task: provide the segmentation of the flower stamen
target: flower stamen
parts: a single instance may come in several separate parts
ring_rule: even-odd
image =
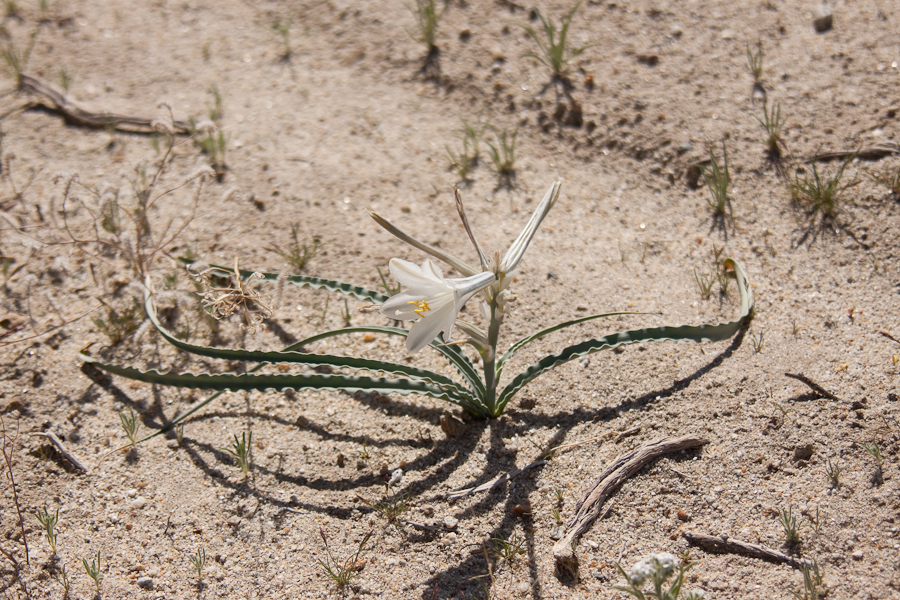
[[[413,305],[417,307],[413,312],[421,317],[425,317],[424,313],[431,311],[431,309],[428,304],[425,300],[421,300],[417,301],[411,301],[407,304]]]

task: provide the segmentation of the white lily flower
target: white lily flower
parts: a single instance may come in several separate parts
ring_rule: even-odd
[[[407,337],[407,349],[413,353],[423,348],[442,332],[449,338],[457,316],[463,305],[477,292],[493,282],[496,276],[491,272],[484,272],[460,279],[444,279],[441,269],[429,259],[425,260],[421,267],[411,262],[394,258],[389,263],[390,271],[395,280],[407,289],[387,300],[380,309],[385,316],[399,320],[416,320]]]

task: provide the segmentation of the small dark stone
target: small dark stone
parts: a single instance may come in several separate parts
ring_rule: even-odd
[[[832,29],[833,23],[833,10],[831,6],[826,3],[822,3],[813,13],[814,21],[813,21],[816,32],[823,33]]]

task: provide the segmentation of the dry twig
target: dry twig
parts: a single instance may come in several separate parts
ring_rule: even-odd
[[[19,87],[19,91],[38,97],[18,109],[25,109],[42,106],[63,116],[66,121],[74,125],[96,129],[111,129],[135,133],[154,133],[155,129],[154,119],[109,113],[98,113],[87,110],[81,106],[65,92],[57,86],[38,77],[22,73]],[[178,120],[171,122],[175,132],[181,134],[189,134],[191,129],[188,123]]]
[[[599,515],[602,505],[625,480],[636,473],[647,464],[666,454],[704,445],[709,441],[692,436],[684,436],[679,438],[666,438],[645,444],[615,459],[599,477],[585,496],[576,504],[574,514],[568,519],[565,535],[554,544],[553,551],[558,576],[577,577],[578,563],[573,547],[579,537],[586,532]]]
[[[837,397],[801,373],[799,374],[785,373],[786,376],[800,381],[809,387],[816,393],[824,398],[840,402],[842,400]]]
[[[737,553],[764,560],[781,564],[786,564],[796,569],[801,569],[805,566],[813,566],[811,561],[795,558],[762,546],[729,538],[718,537],[695,533],[690,531],[683,531],[682,536],[690,543],[711,552],[724,553]]]
[[[89,473],[89,469],[79,460],[77,456],[70,452],[59,438],[51,431],[32,434],[48,439],[67,460],[75,467],[85,473]]]
[[[26,563],[30,564],[29,552],[23,518],[17,492],[17,488],[14,477],[13,470],[13,455],[15,451],[15,444],[18,439],[19,432],[18,421],[16,421],[16,429],[15,436],[11,438],[7,433],[5,422],[1,414],[0,417],[0,436],[2,436],[2,453],[7,472],[7,477],[10,482],[13,499],[19,522],[25,553]]]
[[[468,496],[473,494],[490,490],[498,486],[532,468],[546,464],[547,461],[541,459],[533,462],[520,469],[516,469],[510,472],[501,475],[485,483],[475,487],[458,490],[452,492],[447,495],[448,499],[454,500]]]

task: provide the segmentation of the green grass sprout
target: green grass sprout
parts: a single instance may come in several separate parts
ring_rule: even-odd
[[[99,595],[101,584],[104,578],[101,569],[101,564],[100,553],[98,550],[96,560],[92,559],[89,564],[86,558],[82,558],[82,563],[86,572],[93,581],[97,592]]]
[[[250,470],[250,448],[252,440],[252,432],[248,434],[244,432],[239,440],[236,434],[233,435],[234,441],[230,447],[221,448],[234,457],[245,478],[248,477]]]
[[[137,417],[132,409],[129,409],[129,414],[127,415],[122,412],[117,412],[123,429],[128,439],[132,449],[136,448],[137,444],[137,433],[140,427],[140,423],[137,421]]]
[[[710,192],[710,196],[707,200],[708,204],[713,210],[715,217],[733,221],[732,207],[728,192],[731,181],[727,156],[727,148],[723,140],[723,158],[721,166],[711,148],[709,152],[710,158],[710,164],[702,167],[704,180]]]
[[[57,536],[56,527],[59,521],[59,510],[58,508],[54,514],[50,514],[46,506],[43,509],[43,513],[39,511],[36,513],[36,517],[44,530],[45,536],[49,546],[51,547],[53,554],[57,554]]]
[[[543,35],[529,25],[520,25],[539,47],[539,53],[529,52],[525,56],[534,58],[551,69],[553,80],[564,82],[568,81],[567,77],[568,63],[586,50],[590,45],[574,48],[568,48],[568,33],[573,18],[581,3],[580,0],[575,5],[561,20],[561,25],[558,30],[552,19],[545,17],[537,8],[533,9],[534,13],[541,22],[543,30]]]

